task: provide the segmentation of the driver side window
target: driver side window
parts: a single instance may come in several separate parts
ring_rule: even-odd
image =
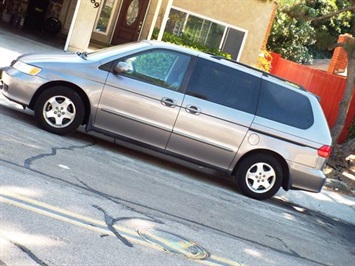
[[[145,52],[124,58],[122,61],[128,65],[128,71],[121,74],[147,83],[177,91],[179,89],[186,72],[190,60],[190,56],[183,54],[167,50],[150,50],[152,51]]]

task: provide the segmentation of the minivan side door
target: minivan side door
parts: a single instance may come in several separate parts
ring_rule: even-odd
[[[221,169],[228,169],[240,146],[254,118],[260,90],[260,77],[248,73],[235,68],[239,65],[230,62],[228,66],[222,64],[217,60],[214,61],[198,58],[191,76],[183,103],[166,150],[168,150],[186,156]]]
[[[164,149],[170,136],[184,97],[184,94],[179,91],[183,79],[189,64],[191,57],[188,55],[165,49],[153,49],[142,52],[117,60],[116,64],[122,61],[127,68],[125,72],[119,73],[110,72],[102,93],[94,123],[94,127],[116,134]]]

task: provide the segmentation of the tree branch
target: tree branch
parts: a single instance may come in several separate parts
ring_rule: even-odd
[[[335,11],[322,16],[317,17],[303,16],[297,16],[292,15],[292,12],[286,12],[289,16],[298,19],[296,18],[301,18],[306,21],[318,21],[328,19],[341,13],[348,11],[355,11],[355,4],[351,5],[353,6],[346,7],[346,8]]]
[[[321,20],[328,19],[341,13],[348,11],[355,10],[355,4],[353,5],[348,7],[325,15],[317,17],[313,18],[315,17],[306,17],[305,20],[310,21],[317,21]]]
[[[355,54],[355,50],[348,54],[348,66],[347,64],[348,77],[346,81],[346,84],[342,100],[340,101],[339,106],[338,116],[335,124],[331,131],[332,138],[334,143],[336,143],[343,130],[348,111],[350,107],[351,100],[354,93],[355,87]]]
[[[328,48],[329,52],[330,51],[334,49],[339,47],[343,47],[344,48],[345,47],[345,43],[337,43],[330,45]]]

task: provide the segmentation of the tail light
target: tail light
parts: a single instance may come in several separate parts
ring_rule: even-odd
[[[318,149],[318,155],[325,158],[329,158],[331,154],[332,150],[332,147],[327,145],[324,145]]]

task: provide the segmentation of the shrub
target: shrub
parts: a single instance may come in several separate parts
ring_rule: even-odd
[[[162,40],[165,42],[167,42],[187,47],[203,52],[213,55],[227,57],[225,58],[231,59],[231,55],[220,50],[215,48],[210,48],[202,45],[196,42],[194,42],[189,39],[183,34],[180,36],[173,35],[172,33],[164,32]],[[152,39],[156,40],[158,36],[159,30],[155,29],[152,36]]]
[[[257,63],[254,65],[252,66],[258,69],[266,72],[270,72],[271,68],[271,64],[272,58],[271,54],[267,51],[265,50],[261,50],[259,54]]]

